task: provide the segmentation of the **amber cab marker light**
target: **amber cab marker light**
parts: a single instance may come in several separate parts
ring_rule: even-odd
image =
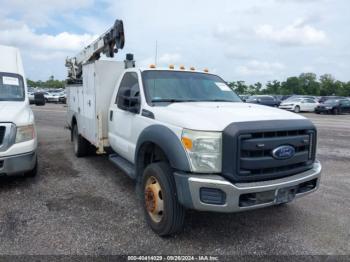
[[[208,73],[209,71],[206,67],[204,70],[205,73]]]
[[[152,64],[148,67],[152,68],[156,68],[157,67],[153,64]]]
[[[190,69],[191,71],[195,71],[195,67],[190,67]]]
[[[169,69],[174,69],[174,65],[169,65]]]
[[[181,65],[180,68],[180,70],[185,70],[185,66]]]

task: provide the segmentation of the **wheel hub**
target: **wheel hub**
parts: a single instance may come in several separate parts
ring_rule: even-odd
[[[151,188],[149,186],[146,190],[145,195],[146,208],[148,212],[154,212],[154,211],[156,208],[156,200],[155,195]]]
[[[164,205],[161,186],[157,179],[152,176],[147,179],[147,180],[144,191],[145,205],[147,211],[150,217],[154,222],[159,223],[163,217]]]

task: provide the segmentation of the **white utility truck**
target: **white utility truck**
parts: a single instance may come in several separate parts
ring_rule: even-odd
[[[138,190],[142,198],[147,222],[156,233],[163,236],[177,232],[182,229],[186,209],[219,212],[237,212],[286,203],[317,190],[320,181],[321,165],[316,159],[316,146],[317,132],[315,127],[310,121],[299,115],[274,108],[259,105],[243,103],[221,78],[206,71],[196,71],[193,67],[188,70],[182,67],[157,68],[153,65],[144,69],[135,67],[133,56],[129,54],[124,62],[98,60],[102,52],[110,57],[124,46],[124,32],[122,22],[117,20],[114,26],[93,43],[87,47],[77,56],[66,60],[68,71],[68,108],[67,121],[70,128],[75,154],[79,157],[86,155],[90,146],[94,146],[99,154],[112,151],[108,158],[129,176],[136,181]]]
[[[27,86],[20,54],[19,49],[5,46],[0,46],[0,176],[6,176],[22,174],[26,176],[35,176],[37,172],[37,142],[35,125],[33,112],[30,107],[27,92]]]

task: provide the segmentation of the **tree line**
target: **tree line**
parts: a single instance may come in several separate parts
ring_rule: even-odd
[[[335,79],[332,75],[328,74],[321,75],[319,79],[315,73],[303,73],[298,76],[289,77],[284,81],[279,81],[275,80],[267,82],[264,87],[262,83],[258,82],[252,85],[245,84],[245,81],[237,81],[229,82],[229,86],[237,93],[241,95],[255,95],[260,94],[283,95],[290,95],[294,94],[301,95],[330,96],[330,95],[343,96],[350,96],[350,82],[342,82]],[[57,89],[65,87],[65,81],[54,79],[54,76],[50,76],[47,81],[34,81],[27,79],[28,86],[42,88],[50,88]]]
[[[54,79],[54,76],[50,76],[48,80],[44,81],[38,80],[39,81],[35,81],[28,79],[27,80],[27,85],[31,87],[38,88],[45,88],[56,89],[65,88],[65,81],[59,80]]]
[[[303,73],[298,76],[289,77],[284,81],[268,81],[264,88],[262,83],[258,82],[252,85],[248,85],[243,81],[229,82],[229,86],[237,93],[241,95],[262,95],[266,94],[277,95],[303,95],[326,96],[336,95],[337,96],[350,96],[350,82],[342,82],[335,79],[332,75],[328,74],[321,75],[318,79],[317,74],[311,73]]]

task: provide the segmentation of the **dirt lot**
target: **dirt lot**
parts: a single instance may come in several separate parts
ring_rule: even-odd
[[[317,126],[319,131],[319,142],[318,157],[323,165],[323,175],[320,190],[316,193],[297,200],[289,205],[236,214],[220,214],[188,212],[185,230],[182,234],[169,238],[161,238],[155,235],[144,222],[142,211],[135,196],[133,182],[113,166],[105,156],[96,156],[80,159],[74,157],[68,131],[64,129],[65,121],[65,108],[61,105],[48,105],[44,107],[33,107],[37,121],[39,141],[39,173],[35,179],[13,178],[0,178],[0,254],[151,254],[211,254],[215,255],[246,254],[350,254],[350,115],[333,116],[306,114]]]

